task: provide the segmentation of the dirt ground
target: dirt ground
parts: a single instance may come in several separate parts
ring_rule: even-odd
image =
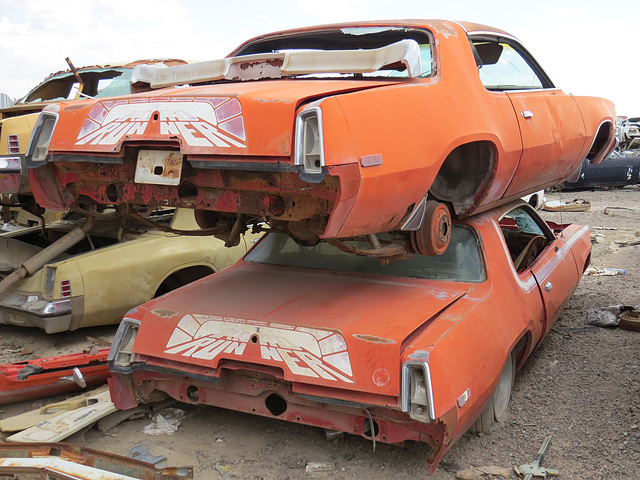
[[[491,435],[481,436],[466,433],[445,456],[433,480],[453,480],[460,469],[491,465],[511,469],[510,478],[517,478],[512,466],[531,463],[545,436],[553,435],[552,444],[542,465],[559,470],[562,479],[616,480],[640,478],[640,333],[616,328],[605,328],[587,325],[587,311],[614,305],[640,305],[640,245],[621,247],[616,242],[640,240],[640,187],[628,187],[607,191],[579,191],[547,194],[547,199],[586,199],[592,204],[589,212],[541,212],[544,218],[558,222],[588,224],[598,242],[593,244],[592,267],[624,269],[628,273],[614,276],[585,275],[574,296],[553,329],[516,378],[509,419]],[[175,404],[186,413],[176,434],[151,436],[142,432],[149,422],[147,417],[122,423],[105,433],[92,429],[71,439],[88,447],[125,455],[133,445],[147,445],[153,455],[165,455],[171,465],[194,465],[197,479],[289,479],[322,478],[412,479],[425,477],[425,458],[429,448],[420,444],[387,445],[378,443],[374,453],[371,441],[351,435],[329,440],[320,429],[210,407]],[[87,337],[111,339],[116,328],[108,327],[64,334],[48,335],[36,330],[0,326],[0,362],[5,363],[29,358],[75,352],[95,345]],[[44,405],[55,398],[0,407],[0,417],[6,417]],[[503,477],[484,475],[485,479]]]

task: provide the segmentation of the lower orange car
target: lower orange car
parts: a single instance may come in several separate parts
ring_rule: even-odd
[[[572,295],[590,259],[591,247],[588,226],[545,223],[529,205],[518,201],[453,223],[450,245],[441,256],[417,255],[385,265],[373,258],[349,254],[324,241],[314,246],[303,246],[284,233],[272,229],[240,262],[224,271],[202,279],[130,311],[122,321],[109,356],[111,395],[117,407],[123,410],[167,395],[183,402],[210,405],[360,435],[378,442],[393,443],[409,440],[425,442],[433,448],[427,462],[431,474],[446,451],[469,429],[486,433],[506,416],[515,374],[543,339]],[[355,249],[368,240],[356,238],[349,242]],[[393,239],[381,237],[383,243]]]

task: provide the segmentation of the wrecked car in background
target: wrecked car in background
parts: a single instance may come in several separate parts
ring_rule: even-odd
[[[544,190],[540,190],[534,193],[525,196],[521,198],[530,205],[537,210],[541,210],[546,202],[545,192]]]
[[[640,117],[630,117],[630,118],[623,119],[618,128],[619,132],[619,142],[620,142],[618,150],[622,152],[626,150],[640,149]]]
[[[425,441],[433,450],[427,461],[432,472],[445,452],[469,428],[486,433],[506,415],[515,374],[550,329],[574,291],[589,262],[591,246],[588,226],[546,224],[529,205],[518,201],[453,223],[450,245],[441,256],[417,256],[383,265],[377,259],[346,253],[323,240],[314,246],[303,246],[281,231],[269,231],[238,264],[129,311],[120,325],[108,357],[111,399],[122,410],[169,395],[185,403],[210,405],[360,435],[378,442],[395,443],[407,440]],[[369,240],[364,236],[348,242],[358,249]]]
[[[575,176],[561,185],[561,189],[597,188],[606,187],[623,187],[627,185],[635,185],[640,184],[640,150],[621,153],[614,151],[604,160],[598,164],[593,164],[585,159],[582,163],[579,170]]]
[[[451,218],[468,216],[564,181],[585,157],[597,164],[614,147],[615,119],[613,104],[605,99],[565,95],[516,38],[503,31],[477,24],[435,20],[370,22],[305,28],[264,35],[247,41],[222,60],[165,68],[137,66],[131,81],[164,90],[139,95],[48,107],[38,120],[29,149],[30,179],[43,207],[64,210],[94,204],[168,205],[195,208],[201,227],[223,229],[229,244],[257,216],[284,230],[302,244],[313,245],[323,238],[350,252],[395,260],[417,252],[426,255],[442,254],[449,240]],[[364,234],[371,235],[369,245],[353,250],[342,239]],[[375,236],[382,232],[395,232],[382,243]]]
[[[90,66],[58,72],[50,75],[26,95],[11,105],[0,109],[0,193],[5,194],[19,193],[23,194],[30,192],[24,162],[24,156],[31,133],[39,114],[45,106],[53,102],[72,101],[84,98],[103,98],[126,95],[132,92],[130,79],[134,66],[143,64],[182,65],[186,61],[173,59],[171,60],[140,60],[135,62],[107,64]]]
[[[198,230],[192,210],[186,208],[152,213],[145,224],[126,221],[114,214],[88,221],[77,214],[68,214],[61,220],[44,226],[36,226],[0,235],[0,324],[38,327],[52,333],[99,325],[117,324],[128,310],[137,305],[230,265],[247,252],[249,238],[232,249],[225,248],[223,242],[211,236],[185,236],[164,232],[159,229]],[[82,240],[75,244],[65,241],[65,234],[83,227],[88,233],[82,235]],[[39,254],[52,248],[59,248],[55,256],[44,263],[38,263]],[[4,281],[27,267],[27,276],[16,281],[5,289]]]

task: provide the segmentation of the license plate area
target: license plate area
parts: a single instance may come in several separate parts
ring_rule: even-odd
[[[169,185],[173,186],[178,185],[180,181],[183,159],[183,153],[176,151],[146,150],[139,150],[134,181],[137,183],[163,185]]]

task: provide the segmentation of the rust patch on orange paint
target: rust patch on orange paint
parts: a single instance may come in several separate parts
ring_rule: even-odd
[[[384,344],[392,344],[397,343],[393,340],[369,335],[365,335],[355,334],[352,336],[357,339],[373,343]]]

